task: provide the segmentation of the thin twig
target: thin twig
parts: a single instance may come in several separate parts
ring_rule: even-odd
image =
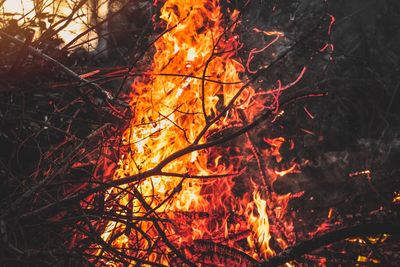
[[[40,58],[64,70],[64,72],[74,79],[79,81],[82,83],[87,85],[99,93],[106,98],[106,100],[112,103],[125,108],[131,108],[128,104],[120,100],[115,98],[106,90],[97,84],[90,81],[86,79],[82,78],[76,73],[65,65],[46,54],[39,50],[31,46],[27,46],[27,48],[31,54]],[[21,46],[23,46],[26,44],[24,42],[8,34],[1,30],[0,31],[0,36],[12,42]]]

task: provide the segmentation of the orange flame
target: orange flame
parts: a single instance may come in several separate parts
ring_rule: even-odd
[[[233,58],[240,44],[237,37],[232,32],[234,27],[224,28],[222,24],[222,15],[218,0],[167,0],[161,9],[161,18],[168,30],[154,43],[155,52],[151,69],[144,77],[139,77],[132,82],[131,104],[134,115],[129,126],[123,134],[123,147],[127,148],[121,157],[114,175],[116,180],[151,170],[171,155],[196,143],[201,144],[207,142],[207,133],[226,128],[239,117],[235,109],[230,109],[228,114],[208,128],[206,134],[202,135],[212,117],[216,116],[222,107],[226,107],[243,86],[239,76],[244,70],[243,65]],[[253,184],[255,190],[251,197],[247,193],[240,197],[231,192],[234,185],[233,177],[212,178],[213,175],[235,173],[239,164],[227,164],[223,159],[222,151],[213,150],[213,163],[209,160],[211,151],[196,151],[182,156],[163,167],[162,172],[172,174],[168,176],[155,176],[109,191],[109,196],[115,198],[116,205],[112,209],[126,216],[126,211],[118,207],[128,207],[133,217],[139,219],[134,223],[135,231],[127,229],[125,224],[111,220],[107,224],[101,238],[119,250],[130,248],[135,251],[134,258],[170,265],[170,254],[177,253],[168,243],[179,249],[185,257],[194,261],[198,260],[194,246],[196,240],[226,241],[225,243],[259,260],[274,254],[269,245],[271,237],[269,229],[269,213],[264,193],[259,192],[257,185]],[[250,88],[243,91],[235,101],[236,109],[249,108],[254,90]],[[232,236],[241,237],[248,244],[240,246],[231,240]],[[276,140],[275,151],[271,154],[279,158],[279,147],[284,140]],[[232,12],[230,20],[235,21],[238,16],[238,12]],[[203,179],[191,179],[184,176],[203,176],[208,177]],[[115,262],[108,261],[109,266],[119,265]],[[288,195],[279,200],[285,206],[283,198],[288,199]],[[252,234],[242,234],[251,230]],[[132,193],[123,192],[124,188]]]

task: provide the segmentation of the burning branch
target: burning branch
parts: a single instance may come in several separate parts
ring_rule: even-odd
[[[397,238],[400,236],[400,225],[392,223],[367,223],[336,230],[329,232],[308,240],[299,242],[293,247],[287,248],[278,255],[269,259],[263,263],[256,265],[259,266],[268,267],[279,266],[291,261],[301,258],[304,255],[330,244],[350,238],[383,234],[387,234]]]

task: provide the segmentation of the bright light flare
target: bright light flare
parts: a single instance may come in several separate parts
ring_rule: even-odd
[[[63,20],[65,21],[55,28],[62,27],[58,32],[58,36],[67,44],[76,38],[76,36],[87,30],[92,23],[93,13],[92,15],[93,8],[90,3],[90,1],[75,11],[75,13],[70,21],[66,25],[65,23],[66,19],[72,14],[77,3],[77,1],[70,0],[40,1],[30,0],[5,0],[3,4],[0,8],[0,14],[7,19],[16,19],[21,26],[23,22],[34,20],[37,24],[39,20],[48,28]],[[98,44],[97,33],[92,30],[77,40],[77,43],[85,42],[84,47],[92,50],[96,48]],[[108,0],[100,0],[97,4],[96,15],[100,20],[105,19],[108,14]],[[43,29],[33,27],[36,32],[35,37],[39,37]],[[51,19],[43,17],[43,14],[52,14]]]

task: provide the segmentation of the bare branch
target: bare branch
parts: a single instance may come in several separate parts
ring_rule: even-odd
[[[28,46],[28,49],[31,54],[40,58],[64,70],[64,72],[74,79],[79,81],[82,83],[87,85],[106,98],[107,101],[125,108],[131,108],[128,104],[120,100],[115,98],[107,91],[99,85],[88,80],[80,77],[79,75],[63,64],[39,50],[31,46]],[[24,42],[8,34],[1,30],[0,31],[0,36],[12,42],[21,46],[23,46],[26,44]]]

